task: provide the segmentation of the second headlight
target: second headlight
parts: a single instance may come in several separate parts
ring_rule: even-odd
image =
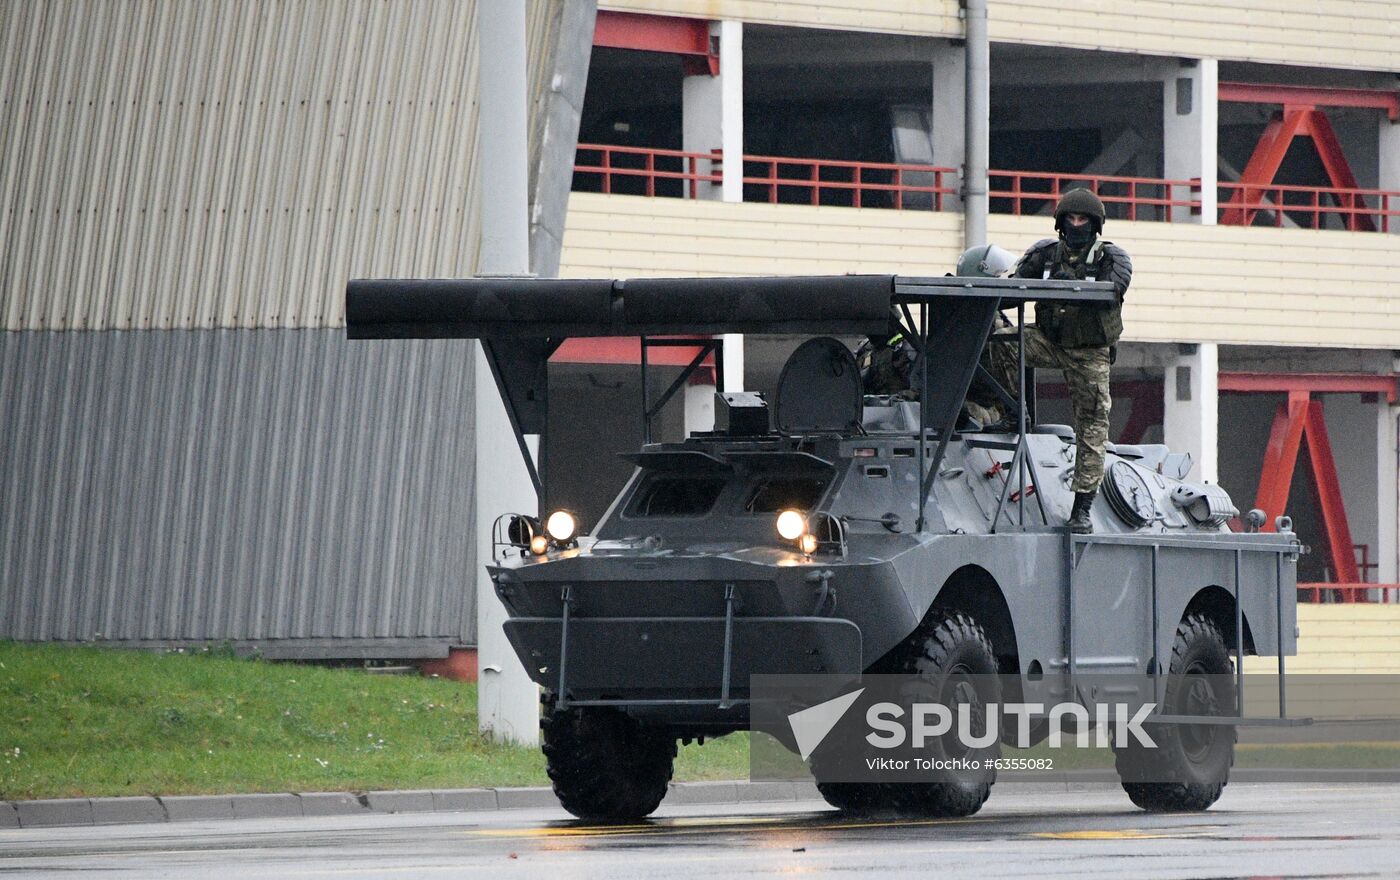
[[[577,532],[577,522],[574,516],[565,510],[559,510],[550,514],[546,522],[546,530],[551,538],[560,543],[565,543],[573,539]]]

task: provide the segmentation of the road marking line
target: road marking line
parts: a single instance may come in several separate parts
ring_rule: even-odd
[[[1152,839],[1173,839],[1194,836],[1189,834],[1151,833],[1135,829],[1125,829],[1121,830],[1090,830],[1059,832],[1034,832],[1030,836],[1043,839],[1068,840],[1129,840]]]
[[[485,838],[543,838],[675,833],[688,834],[720,833],[748,828],[759,828],[765,830],[818,831],[899,827],[917,827],[939,825],[985,823],[991,818],[954,818],[915,820],[905,819],[859,822],[837,822],[817,824],[792,824],[792,816],[776,817],[741,817],[729,818],[689,817],[663,820],[665,824],[535,827],[508,829],[481,829],[462,833]]]

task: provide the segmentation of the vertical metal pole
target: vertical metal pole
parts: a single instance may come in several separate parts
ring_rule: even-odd
[[[1234,580],[1236,643],[1235,649],[1237,685],[1237,715],[1244,716],[1244,672],[1243,668],[1244,636],[1243,617],[1241,597],[1241,574],[1242,550],[1236,549],[1234,553]]]
[[[648,350],[647,337],[643,336],[639,339],[640,345],[641,398],[643,421],[644,444],[651,444],[651,430],[649,410],[648,385]]]
[[[1156,543],[1152,544],[1151,566],[1151,628],[1152,672],[1154,701],[1161,705],[1164,697],[1161,685],[1161,663],[1159,639],[1159,556],[1160,546]]]
[[[1018,385],[1016,398],[1018,407],[1018,448],[1020,465],[1018,471],[1018,512],[1020,525],[1024,527],[1025,521],[1025,502],[1026,486],[1025,481],[1026,463],[1026,451],[1025,360],[1024,337],[1024,318],[1025,306],[1023,301],[1017,304],[1018,344]]]
[[[1277,669],[1278,679],[1279,717],[1286,718],[1286,695],[1283,616],[1282,553],[1275,553],[1276,597],[1276,628],[1278,643]]]
[[[919,479],[916,483],[916,502],[918,509],[916,532],[923,533],[925,524],[925,514],[923,486],[927,477],[926,472],[925,428],[928,396],[928,374],[927,370],[928,358],[928,336],[927,303],[920,305],[919,335],[920,339],[920,406],[919,423],[917,427],[918,443],[918,467]]]
[[[735,597],[736,588],[735,584],[725,584],[725,604],[726,608],[725,617],[724,650],[722,665],[722,678],[719,708],[726,709],[730,707],[730,681],[732,669],[732,653]]]
[[[1075,561],[1074,555],[1075,535],[1066,529],[1065,540],[1066,563],[1065,567],[1066,585],[1065,643],[1066,647],[1066,666],[1069,677],[1069,692],[1072,697],[1077,694],[1076,685],[1077,664],[1075,658],[1074,619],[1075,604],[1074,599],[1074,583]]]
[[[572,601],[572,586],[564,586],[561,595],[561,634],[558,687],[558,698],[556,702],[556,710],[563,711],[567,706],[567,696],[566,692],[567,680],[566,676],[567,668],[567,660],[568,640]]]
[[[965,154],[963,191],[965,218],[965,248],[984,245],[987,234],[988,188],[987,177],[989,133],[989,42],[987,26],[987,0],[965,0],[966,53],[965,94]]]

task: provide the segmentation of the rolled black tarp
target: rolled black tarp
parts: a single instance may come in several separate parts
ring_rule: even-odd
[[[879,334],[887,329],[895,276],[847,275],[838,276],[630,279],[617,283],[622,296],[624,320],[629,327],[650,328],[647,332],[774,333],[797,333],[817,335]],[[696,325],[712,324],[714,329],[698,330]]]
[[[350,280],[346,300],[347,334],[352,338],[480,338],[491,339],[672,334],[797,333],[832,335],[881,333],[886,329],[894,286],[894,276],[841,276],[595,280],[498,278],[423,280]]]
[[[603,331],[612,324],[613,280],[573,280],[513,278],[476,278],[472,279],[359,279],[348,282],[346,297],[347,332],[350,338],[502,338],[610,335]]]

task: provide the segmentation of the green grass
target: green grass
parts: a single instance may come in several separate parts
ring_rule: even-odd
[[[246,660],[215,654],[153,653],[81,647],[0,642],[0,799],[23,799],[51,797],[537,785],[548,783],[538,749],[497,745],[477,735],[476,686],[413,676],[368,675],[362,671]],[[748,737],[734,735],[699,746],[684,746],[676,767],[677,780],[740,778],[748,773]]]

